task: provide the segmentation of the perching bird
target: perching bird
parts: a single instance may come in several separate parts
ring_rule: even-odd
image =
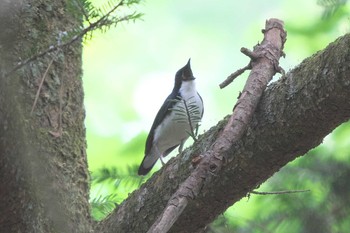
[[[152,168],[159,158],[161,159],[166,156],[177,147],[180,145],[179,152],[181,152],[183,145],[188,138],[192,126],[192,130],[196,128],[203,115],[204,108],[202,99],[196,89],[195,80],[190,65],[190,58],[188,63],[175,74],[175,85],[170,95],[168,96],[158,112],[151,128],[146,141],[144,158],[139,168],[138,173],[140,175],[146,175]],[[184,110],[185,103],[189,109],[193,110],[186,116],[180,120],[180,116],[185,116],[180,112]],[[189,123],[188,116],[190,116],[191,124]]]

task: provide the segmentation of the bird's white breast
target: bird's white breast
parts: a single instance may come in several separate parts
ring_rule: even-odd
[[[173,110],[163,121],[155,130],[154,141],[157,145],[158,150],[162,154],[166,150],[172,147],[181,143],[181,141],[186,140],[189,136],[188,132],[191,130],[188,121],[185,121],[186,117],[180,116],[176,114],[177,110],[184,109],[184,105],[183,101],[179,101],[173,106]],[[197,92],[195,85],[195,80],[183,82],[179,91],[183,100],[185,100],[187,105],[195,105],[197,111],[194,112],[195,116],[191,115],[192,121],[192,126],[194,129],[200,120],[203,112],[203,104],[201,99]]]

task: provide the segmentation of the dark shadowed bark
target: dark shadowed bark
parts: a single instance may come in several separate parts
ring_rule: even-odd
[[[80,25],[79,16],[75,16],[70,9],[70,1],[59,0],[55,1],[42,0],[30,1],[11,0],[0,2],[0,29],[1,33],[0,42],[0,63],[1,67],[0,92],[0,232],[60,232],[91,232],[90,213],[88,201],[89,181],[85,150],[86,145],[85,138],[83,98],[83,92],[81,82],[81,43],[76,43],[68,49],[57,51],[33,62],[9,76],[3,76],[21,60],[33,55],[37,52],[43,50],[56,43],[64,31],[68,32]],[[40,87],[39,97],[34,107],[35,97]],[[44,78],[43,85],[39,85]]]

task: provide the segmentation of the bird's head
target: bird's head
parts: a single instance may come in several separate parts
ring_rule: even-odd
[[[183,81],[190,81],[195,79],[195,77],[193,75],[190,64],[190,59],[189,59],[186,65],[177,72],[175,77],[176,81],[182,82]]]

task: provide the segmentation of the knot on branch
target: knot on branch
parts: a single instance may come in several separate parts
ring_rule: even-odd
[[[208,165],[206,166],[208,170],[208,174],[212,175],[213,176],[217,176],[218,174],[221,170],[223,166],[223,165],[226,161],[226,160],[221,153],[215,153],[212,150],[210,154],[208,154]],[[207,177],[207,179],[209,178],[211,177]]]
[[[264,58],[268,59],[271,64],[273,65],[275,73],[279,73],[283,74],[285,73],[282,67],[279,66],[279,60],[281,56],[285,56],[284,52],[279,48],[274,45],[273,43],[269,42],[263,44],[255,46],[254,51],[254,55],[258,58]],[[251,62],[255,62],[256,61],[252,59]]]
[[[195,167],[198,165],[204,156],[200,154],[198,156],[194,156],[191,161],[192,166]]]

